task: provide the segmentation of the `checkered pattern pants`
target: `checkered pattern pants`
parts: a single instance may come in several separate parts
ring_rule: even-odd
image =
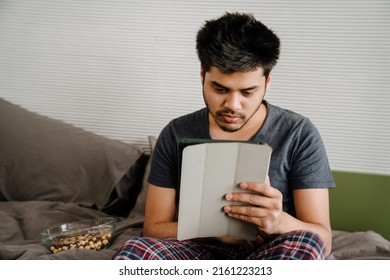
[[[325,246],[319,235],[309,231],[299,230],[276,236],[275,238],[259,246],[250,249],[246,246],[238,245],[229,245],[221,243],[207,244],[194,242],[187,240],[181,241],[172,238],[164,239],[160,239],[145,237],[134,237],[129,239],[123,243],[112,259],[123,260],[207,260],[235,259],[260,260],[281,260],[294,259],[298,260],[309,259],[324,259]]]

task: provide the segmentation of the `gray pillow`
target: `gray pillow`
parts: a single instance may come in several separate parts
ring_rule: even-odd
[[[131,215],[134,216],[140,216],[143,218],[145,214],[146,199],[148,188],[148,182],[147,182],[150,172],[152,157],[156,142],[156,137],[152,136],[148,136],[148,140],[150,148],[150,156],[147,162],[142,183],[142,189],[141,189],[136,201],[134,208],[132,210]]]
[[[138,180],[133,176],[140,176],[144,174],[137,174],[135,166],[138,160],[143,154],[142,150],[136,146],[100,136],[58,120],[53,119],[31,112],[0,98],[0,200],[15,201],[52,201],[71,202],[101,210],[108,204],[112,205],[116,197],[113,193],[122,193],[131,194],[134,187],[139,192],[139,186],[134,186]],[[127,181],[125,185],[122,180]]]
[[[376,232],[371,230],[365,231],[358,231],[352,232],[336,230],[332,231],[333,236],[332,249],[332,253],[328,257],[329,260],[376,260],[385,259],[390,260],[390,241],[384,239],[381,235]]]

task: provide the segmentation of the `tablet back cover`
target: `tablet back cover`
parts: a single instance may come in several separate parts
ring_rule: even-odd
[[[181,178],[179,200],[178,225],[178,239],[181,240],[202,237],[214,237],[231,236],[251,240],[255,239],[258,233],[256,226],[227,216],[222,210],[224,206],[232,203],[224,199],[225,193],[243,191],[237,186],[242,181],[265,182],[268,172],[270,158],[272,150],[268,145],[242,142],[220,142],[191,145],[184,148],[182,155]]]

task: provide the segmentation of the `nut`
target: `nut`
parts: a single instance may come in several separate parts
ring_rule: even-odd
[[[55,243],[51,245],[49,249],[53,254],[70,249],[76,248],[83,249],[88,249],[97,251],[105,247],[110,241],[112,234],[109,232],[110,228],[105,228],[100,230],[86,233],[87,234],[82,234],[75,236],[62,238],[58,240],[54,241]]]

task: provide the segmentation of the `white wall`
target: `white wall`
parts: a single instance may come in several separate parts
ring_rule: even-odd
[[[388,122],[390,118],[389,76],[390,31],[390,2],[386,0],[358,1],[339,0],[297,1],[268,0],[239,1],[231,0],[217,1],[67,0],[0,0],[0,97],[39,113],[65,121],[106,136],[146,146],[146,135],[157,135],[170,119],[203,107],[199,77],[199,66],[195,50],[195,34],[205,20],[220,16],[226,11],[251,12],[279,35],[282,42],[281,58],[273,74],[273,82],[267,99],[274,104],[294,110],[311,118],[322,133],[333,170],[383,174],[390,175],[390,135]]]

